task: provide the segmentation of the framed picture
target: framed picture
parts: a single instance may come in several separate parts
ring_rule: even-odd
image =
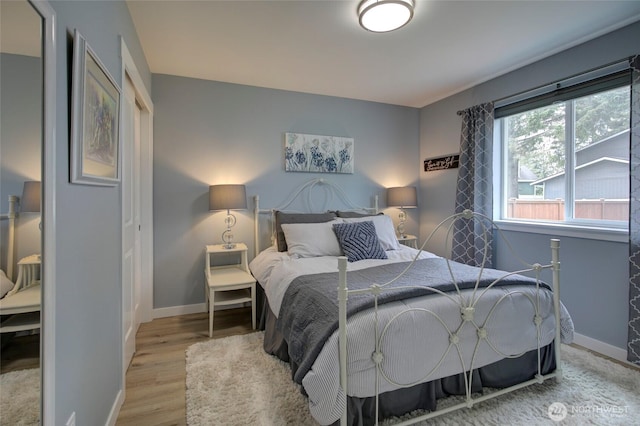
[[[72,72],[71,163],[71,182],[79,184],[114,186],[120,181],[120,142],[119,137],[120,89],[81,34],[76,30],[74,36]]]
[[[354,173],[354,139],[345,137],[328,136],[293,133],[285,133],[285,171],[292,172],[342,173],[350,174]]]

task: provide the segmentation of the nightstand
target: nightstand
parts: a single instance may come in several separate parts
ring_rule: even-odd
[[[417,249],[417,237],[414,235],[407,235],[404,237],[398,236],[398,240],[401,244]]]
[[[214,312],[215,307],[250,302],[252,309],[252,325],[255,330],[256,324],[255,287],[256,281],[249,271],[247,257],[247,246],[243,243],[237,243],[233,249],[226,249],[221,245],[206,245],[205,250],[205,260],[206,296],[209,313],[209,337],[212,337],[213,330]],[[232,258],[231,254],[236,255],[236,263],[219,266],[212,266],[212,262],[216,257],[228,259]]]

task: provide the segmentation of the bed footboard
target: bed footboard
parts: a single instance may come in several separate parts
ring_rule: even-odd
[[[476,305],[486,292],[501,285],[499,277],[488,285],[479,288],[480,276],[473,290],[462,293],[450,268],[456,289],[455,293],[459,296],[460,321],[458,328],[448,326],[436,312],[420,310],[436,318],[448,335],[449,345],[447,352],[452,351],[460,359],[459,370],[464,375],[465,390],[464,401],[455,405],[433,411],[398,424],[411,424],[464,408],[471,408],[474,404],[503,395],[528,386],[553,378],[560,380],[562,376],[560,346],[561,339],[560,266],[559,255],[560,243],[559,239],[551,239],[551,262],[544,265],[538,263],[526,264],[524,269],[514,272],[504,272],[504,278],[519,274],[530,273],[535,276],[535,292],[533,296],[526,295],[535,313],[530,326],[535,327],[536,343],[531,346],[537,349],[538,358],[537,373],[533,378],[517,384],[482,395],[472,395],[472,371],[479,367],[474,362],[481,343],[485,349],[489,347],[503,358],[515,358],[523,354],[511,354],[503,353],[491,343],[493,329],[488,325],[497,306],[513,294],[524,295],[522,291],[514,290],[495,302],[488,315],[483,317],[476,310]],[[385,371],[383,364],[385,356],[381,343],[391,324],[401,315],[419,310],[418,308],[408,308],[394,317],[383,325],[378,323],[378,297],[386,291],[399,288],[390,286],[414,265],[416,259],[395,279],[383,284],[372,283],[367,289],[349,290],[347,280],[347,257],[340,257],[338,261],[339,280],[338,287],[340,386],[343,392],[345,409],[341,416],[340,425],[347,426],[348,370],[348,338],[347,313],[349,296],[367,294],[374,298],[373,316],[375,335],[375,350],[370,357],[376,367],[375,382],[375,397],[376,413],[375,424],[378,424],[379,400],[379,385],[383,379],[399,388],[405,388],[429,381],[436,373],[446,353],[437,365],[423,376],[410,383],[396,383]],[[553,332],[556,369],[548,374],[542,374],[540,350],[549,343],[541,343],[541,325],[543,321],[540,302],[541,292],[548,292],[540,278],[540,273],[544,270],[552,270],[553,313],[555,325]],[[450,233],[455,221],[461,219],[478,219],[492,224],[489,232],[496,229],[501,236],[499,228],[485,216],[466,211],[444,220],[438,227],[443,227]],[[469,333],[461,333],[465,327],[472,327],[475,342],[471,353],[467,353]],[[425,247],[435,232],[434,231],[421,247]],[[433,293],[445,294],[438,289],[433,288]],[[480,275],[485,271],[485,267],[479,267]],[[463,339],[467,339],[465,346],[461,345]]]

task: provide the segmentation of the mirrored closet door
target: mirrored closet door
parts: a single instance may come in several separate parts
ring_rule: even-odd
[[[9,406],[3,401],[2,422],[8,424],[38,424],[40,419],[41,383],[41,358],[42,250],[43,244],[41,208],[44,134],[43,23],[42,17],[27,0],[0,1],[0,215],[0,263],[2,286],[0,293],[0,323],[1,355],[0,366],[2,398],[10,400]]]

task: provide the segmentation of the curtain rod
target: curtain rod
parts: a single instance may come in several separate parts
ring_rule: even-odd
[[[595,68],[583,73],[573,75],[573,76],[548,84],[543,85],[538,87],[520,92],[514,95],[510,95],[490,101],[494,103],[495,108],[499,108],[524,100],[538,96],[566,87],[577,84],[628,69],[630,68],[630,57],[626,59],[610,63],[601,67]],[[455,112],[460,117],[468,108]]]
[[[597,68],[592,69],[586,72],[574,75],[570,77],[548,84],[512,95],[506,96],[493,101],[496,108],[504,107],[504,106],[537,96],[562,88],[577,84],[627,69],[630,67],[629,57]],[[459,110],[458,115],[461,115]]]

